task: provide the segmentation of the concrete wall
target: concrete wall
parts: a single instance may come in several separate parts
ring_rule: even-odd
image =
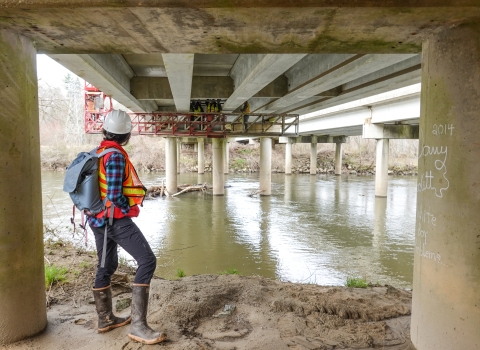
[[[419,152],[419,167],[414,266],[414,274],[411,331],[411,338],[418,350],[480,349],[480,161],[480,24],[460,26],[446,30],[428,40],[423,47],[423,66]]]
[[[0,30],[0,162],[2,171],[0,173],[0,192],[2,199],[0,203],[0,344],[15,341],[37,333],[44,329],[46,325],[43,244],[43,234],[38,111],[36,64],[36,51],[30,40],[9,32]]]

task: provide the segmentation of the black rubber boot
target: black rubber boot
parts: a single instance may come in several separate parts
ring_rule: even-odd
[[[132,316],[132,322],[129,335],[128,335],[130,339],[149,345],[159,343],[165,340],[167,337],[166,333],[157,332],[150,328],[147,323],[146,318],[148,307],[149,289],[149,285],[139,284],[133,284],[132,289],[132,304],[131,308]]]
[[[123,326],[131,322],[131,316],[125,317],[124,318],[115,316],[112,311],[112,301],[111,286],[96,289],[94,288],[92,289],[94,297],[97,312],[98,316],[98,332],[103,333],[115,328]]]

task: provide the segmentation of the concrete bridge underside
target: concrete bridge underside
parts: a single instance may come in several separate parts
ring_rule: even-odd
[[[305,113],[421,81],[420,143],[411,339],[418,349],[477,349],[480,345],[480,303],[478,291],[480,286],[480,217],[478,213],[480,198],[480,165],[478,161],[480,124],[480,5],[477,0],[389,0],[381,3],[369,0],[309,1],[255,0],[220,2],[212,0],[146,1],[69,0],[18,1],[0,0],[0,162],[3,170],[0,176],[0,343],[9,343],[40,332],[46,325],[43,273],[43,253],[37,88],[35,53],[47,53],[78,74],[134,111],[172,110],[185,111],[191,99],[216,98],[223,100],[226,110],[234,110],[248,100],[253,110],[263,113]],[[215,141],[214,150],[219,172],[224,163],[222,142]],[[270,140],[262,140],[262,149],[270,148]],[[15,178],[22,179],[21,186],[11,186]],[[260,174],[267,182],[269,168]]]

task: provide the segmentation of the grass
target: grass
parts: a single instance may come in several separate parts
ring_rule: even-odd
[[[93,264],[89,262],[85,261],[82,261],[79,266],[82,269],[91,268],[89,267],[93,266]]]
[[[365,278],[357,277],[347,277],[347,280],[345,285],[348,287],[355,288],[367,288],[368,286],[368,284]]]
[[[55,283],[63,282],[67,279],[66,278],[67,269],[63,267],[58,267],[54,265],[48,265],[50,266],[45,266],[45,284],[46,288],[48,288]]]
[[[186,275],[184,271],[185,270],[183,270],[179,268],[178,268],[176,272],[176,276],[179,278],[185,277]]]
[[[220,272],[219,274],[222,275],[239,275],[239,273],[237,269],[231,268],[227,268],[229,269]]]

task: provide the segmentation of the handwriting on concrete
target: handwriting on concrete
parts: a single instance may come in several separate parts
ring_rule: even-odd
[[[448,146],[440,146],[422,145],[419,150],[419,159],[424,158],[433,159],[433,168],[427,168],[424,173],[419,175],[419,182],[417,186],[417,191],[421,192],[429,190],[434,192],[437,197],[442,198],[445,192],[450,186],[450,182],[447,177],[447,170]],[[437,136],[449,136],[453,135],[454,126],[451,124],[434,124],[432,128],[432,133]]]
[[[433,252],[428,250],[428,243],[431,238],[430,232],[434,233],[434,229],[437,224],[437,219],[435,215],[430,211],[430,208],[426,209],[421,205],[419,209],[417,209],[417,222],[416,237],[417,235],[415,250],[417,254],[424,258],[430,259],[438,263],[443,264],[441,260],[441,254]]]
[[[425,159],[425,170],[423,174],[419,174],[419,179],[417,187],[417,192],[431,191],[439,198],[443,198],[445,191],[449,190],[450,184],[447,175],[448,145],[435,143],[437,145],[426,144],[420,145],[418,159]],[[430,260],[443,265],[441,254],[431,250],[431,243],[435,238],[435,234],[437,226],[437,216],[431,211],[430,207],[426,208],[421,205],[417,210],[416,241],[415,250],[416,254],[422,258]],[[435,138],[445,139],[453,135],[455,127],[451,124],[433,124],[431,131]]]

